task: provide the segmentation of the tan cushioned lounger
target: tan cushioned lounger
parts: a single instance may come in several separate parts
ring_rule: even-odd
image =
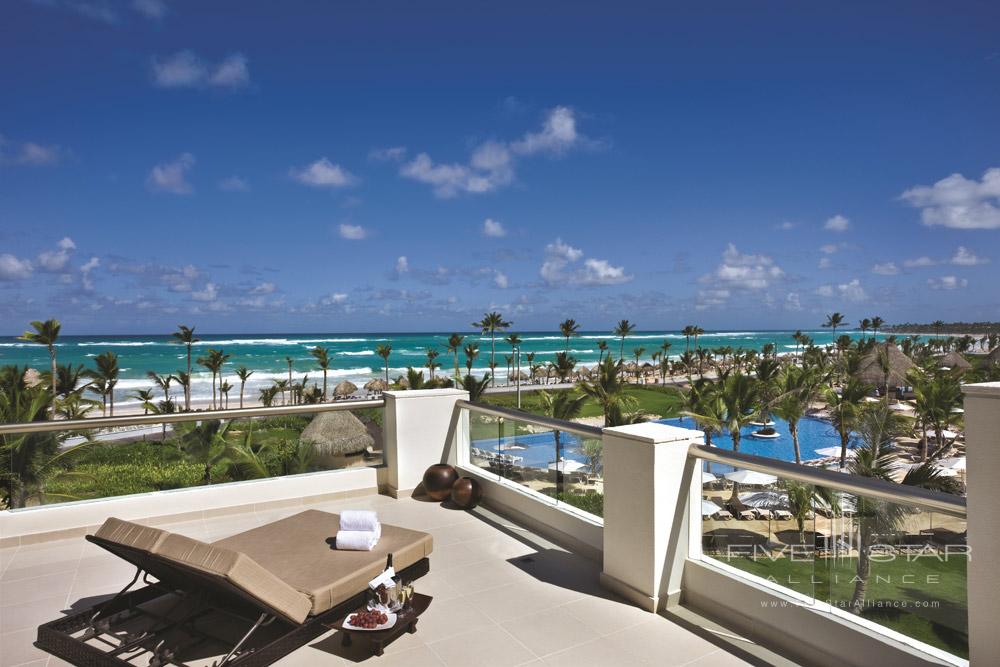
[[[393,554],[393,566],[397,572],[428,556],[432,550],[432,537],[426,533],[383,524],[381,538],[373,551],[338,551],[331,546],[339,526],[339,515],[315,510],[309,510],[219,541],[213,545],[244,553],[312,600],[312,614],[324,612],[363,590],[369,581],[383,571],[388,553]]]
[[[398,571],[417,562],[431,553],[433,540],[429,534],[383,524],[381,538],[376,548],[369,552],[335,550],[332,546],[339,524],[339,515],[313,510],[309,510],[210,544],[162,530],[111,518],[97,531],[96,536],[126,546],[146,551],[206,573],[222,577],[251,596],[298,623],[304,622],[309,615],[326,611],[364,590],[368,582],[383,570],[388,553],[392,553],[394,567]]]

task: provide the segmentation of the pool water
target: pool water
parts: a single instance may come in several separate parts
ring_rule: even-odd
[[[549,432],[521,435],[481,439],[472,441],[473,447],[495,453],[499,451],[520,458],[517,465],[535,468],[545,468],[556,459],[554,434]],[[740,451],[744,453],[787,461],[794,461],[794,448],[786,421],[773,417],[774,427],[781,437],[774,439],[758,439],[749,435],[762,427],[748,426],[741,432]],[[811,418],[803,418],[798,423],[799,441],[802,461],[821,458],[815,450],[840,446],[839,434],[829,422]],[[587,459],[580,450],[580,439],[570,433],[561,433],[561,457],[586,463]],[[683,417],[659,420],[660,423],[692,429],[698,428],[693,419]],[[713,435],[712,445],[730,451],[733,447],[731,436],[727,433]],[[724,473],[731,468],[713,464],[710,468],[713,472]],[[853,437],[848,447],[856,446],[856,441]]]

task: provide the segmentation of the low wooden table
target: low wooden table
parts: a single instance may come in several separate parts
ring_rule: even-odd
[[[409,608],[398,612],[396,622],[393,627],[383,630],[373,631],[345,629],[343,624],[353,614],[365,610],[360,608],[334,623],[325,625],[326,627],[343,633],[342,645],[351,646],[355,637],[365,637],[370,642],[374,655],[379,656],[383,655],[384,647],[396,639],[404,633],[415,633],[418,618],[429,606],[432,600],[432,596],[414,593]]]

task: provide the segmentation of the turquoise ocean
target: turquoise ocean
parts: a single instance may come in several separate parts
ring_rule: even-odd
[[[238,389],[230,394],[230,404],[239,391],[235,369],[242,364],[255,371],[246,388],[247,397],[256,397],[259,389],[289,375],[286,358],[291,357],[293,376],[298,382],[306,375],[310,383],[322,383],[322,375],[309,351],[316,346],[329,347],[332,364],[327,377],[331,387],[345,378],[361,386],[370,379],[384,375],[382,359],[373,351],[378,344],[392,344],[392,353],[389,362],[389,378],[405,373],[408,367],[422,368],[429,348],[437,349],[442,372],[451,374],[454,364],[453,355],[447,352],[447,333],[297,334],[197,335],[200,340],[193,348],[194,360],[211,348],[222,349],[231,356],[223,375]],[[59,363],[93,367],[93,357],[108,349],[118,354],[122,377],[116,389],[116,404],[135,402],[129,396],[137,389],[152,388],[146,371],[170,375],[186,368],[186,350],[169,336],[121,335],[61,336],[56,353]],[[711,348],[759,349],[772,342],[780,353],[794,352],[796,344],[790,331],[709,331],[699,337],[699,346]],[[625,356],[633,360],[635,348],[645,348],[642,358],[645,362],[666,341],[672,343],[668,355],[676,357],[685,351],[686,338],[677,331],[642,331],[625,339]],[[49,364],[46,348],[9,337],[0,338],[0,364],[47,369]],[[535,353],[535,364],[554,360],[556,353],[566,349],[566,339],[554,332],[518,332],[522,339],[522,364],[527,365],[524,354]],[[605,340],[617,357],[620,341],[607,332],[589,331],[569,340],[569,352],[583,366],[595,365],[599,358],[598,341]],[[211,374],[196,364],[192,371],[192,398],[205,399],[211,396]],[[474,367],[480,373],[489,367],[490,337],[470,332],[463,343],[478,343],[481,351]],[[498,382],[506,377],[505,355],[511,355],[511,348],[503,339],[506,333],[496,338]],[[834,337],[829,329],[804,331],[818,346],[830,343]],[[465,356],[460,353],[459,362],[464,370]],[[858,337],[861,333],[838,331]],[[178,386],[173,395],[181,394]]]

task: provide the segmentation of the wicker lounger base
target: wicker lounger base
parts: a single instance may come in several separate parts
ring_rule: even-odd
[[[157,583],[151,583],[145,587],[129,592],[85,610],[40,625],[35,646],[72,664],[84,667],[135,667],[141,664],[187,666],[185,653],[206,642],[242,649],[223,662],[228,667],[263,667],[271,664],[329,630],[323,624],[330,624],[366,603],[366,592],[362,591],[328,611],[309,617],[301,626],[271,615],[265,623],[259,608],[225,596],[211,596],[200,591],[173,591]],[[213,614],[219,614],[242,622],[242,629],[234,641],[212,633],[210,627],[194,627],[199,619],[206,619]],[[145,609],[158,601],[168,602],[175,609],[185,602],[188,606],[181,618],[167,617]],[[415,580],[429,572],[429,560],[424,558],[397,573],[402,579]],[[258,646],[243,639],[266,626],[268,640]],[[154,631],[140,636],[135,626],[146,620]],[[170,646],[180,635],[186,639],[183,643]],[[145,662],[133,661],[143,655]],[[99,622],[94,624],[95,615],[99,615]]]

